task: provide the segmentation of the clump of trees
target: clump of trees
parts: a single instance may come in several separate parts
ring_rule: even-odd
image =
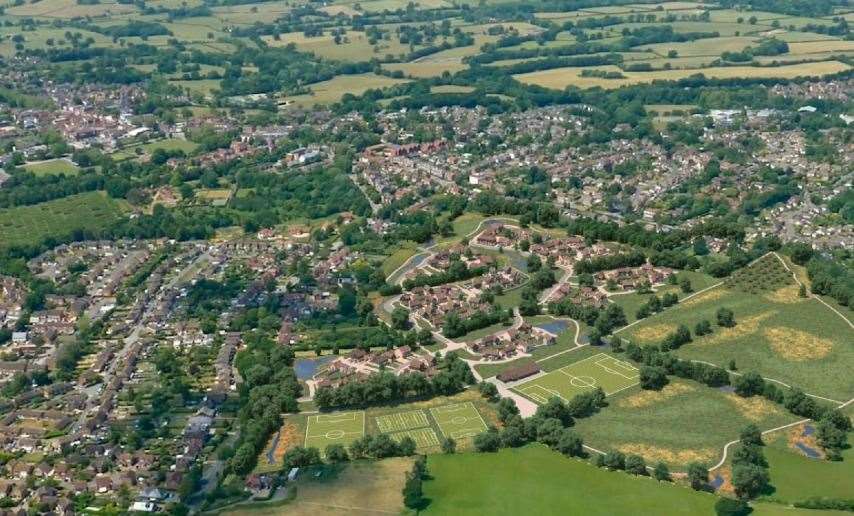
[[[228,465],[238,475],[247,474],[255,465],[257,457],[271,434],[281,426],[281,413],[298,411],[297,398],[301,395],[302,389],[292,368],[294,357],[293,351],[285,347],[279,346],[269,338],[247,333],[244,338],[247,347],[235,356],[235,364],[244,380],[240,385],[241,408],[238,418],[240,436]]]
[[[531,442],[539,442],[567,456],[584,456],[583,441],[570,427],[574,425],[575,419],[588,417],[597,412],[606,405],[604,391],[599,388],[589,392],[580,394],[566,403],[555,397],[539,407],[535,415],[527,419],[522,419],[517,408],[512,400],[504,398],[499,401],[498,406],[499,421],[504,425],[502,430],[491,427],[474,438],[474,445],[477,450],[483,452],[493,452],[506,447],[518,447]]]
[[[449,338],[454,338],[462,336],[470,332],[501,322],[508,322],[513,314],[510,310],[505,310],[498,306],[494,306],[489,312],[478,311],[465,319],[461,319],[456,313],[449,313],[446,317],[442,329],[442,334]]]
[[[435,395],[451,395],[460,392],[468,385],[473,384],[475,380],[468,365],[453,353],[449,353],[438,363],[441,372],[429,379],[421,373],[410,373],[398,376],[387,372],[382,372],[369,376],[366,380],[349,382],[337,388],[321,387],[315,392],[315,402],[320,410],[345,407],[364,407],[377,404],[402,401],[408,399],[429,397]]]

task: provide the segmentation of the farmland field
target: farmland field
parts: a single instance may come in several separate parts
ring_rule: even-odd
[[[553,69],[516,75],[514,77],[524,83],[540,85],[547,88],[562,89],[568,86],[575,86],[581,88],[601,87],[607,89],[633,84],[651,82],[657,80],[675,80],[684,79],[699,73],[708,78],[717,79],[727,79],[743,77],[780,78],[785,79],[806,76],[814,76],[818,77],[848,70],[850,66],[838,61],[822,61],[824,62],[806,63],[774,67],[755,67],[747,66],[713,67],[697,69],[664,70],[648,72],[635,72],[621,71],[615,66],[592,67],[599,70],[622,73],[626,78],[614,79],[607,79],[596,77],[582,77],[580,72],[586,68],[570,67]]]
[[[91,192],[37,204],[0,210],[0,246],[34,245],[49,237],[59,238],[64,237],[77,230],[97,232],[106,228],[123,216],[123,204],[98,192]]]
[[[336,102],[346,93],[360,95],[369,89],[386,87],[407,82],[406,80],[390,78],[370,73],[365,74],[345,75],[339,76],[333,79],[308,85],[312,93],[287,97],[283,101],[304,107],[316,104],[328,104]]]

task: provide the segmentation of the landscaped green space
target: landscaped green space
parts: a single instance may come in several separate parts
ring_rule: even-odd
[[[589,445],[601,450],[615,449],[643,456],[649,462],[664,461],[673,467],[682,468],[689,462],[696,461],[712,464],[718,460],[726,443],[737,438],[742,428],[751,422],[763,429],[771,428],[798,420],[782,407],[763,398],[745,398],[694,382],[672,378],[670,383],[660,391],[629,389],[608,400],[609,406],[591,417],[577,420],[575,427]]]
[[[713,333],[700,337],[694,336],[694,340],[678,349],[675,354],[687,359],[707,361],[720,366],[727,366],[732,359],[740,371],[756,371],[765,376],[799,387],[807,392],[840,400],[848,400],[854,393],[852,383],[843,381],[854,358],[854,349],[849,345],[854,334],[846,321],[813,298],[799,298],[796,286],[786,286],[763,295],[750,294],[717,287],[655,315],[616,334],[640,344],[657,344],[681,323],[692,330],[697,323],[706,319],[714,324],[718,308],[725,307],[735,312],[736,325],[730,329],[713,325]]]
[[[769,498],[790,503],[805,500],[812,497],[823,497],[841,499],[850,498],[854,485],[854,450],[850,449],[843,451],[843,461],[831,461],[808,458],[785,446],[785,433],[782,437],[764,448],[764,453],[769,464],[770,482],[774,489]]]
[[[107,228],[123,216],[123,203],[115,200],[99,192],[93,192],[71,196],[38,204],[5,209],[0,209],[0,246],[34,245],[49,237],[59,238],[64,237],[77,230],[97,232]]]

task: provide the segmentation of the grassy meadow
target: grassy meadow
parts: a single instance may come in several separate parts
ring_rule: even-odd
[[[694,337],[694,341],[681,347],[675,353],[684,359],[700,360],[723,366],[734,360],[740,371],[756,371],[763,375],[803,389],[807,392],[840,400],[849,399],[854,393],[854,386],[850,381],[850,364],[854,362],[854,350],[850,345],[854,333],[843,319],[813,298],[804,299],[797,296],[797,287],[786,287],[772,294],[756,295],[717,287],[651,317],[618,333],[622,337],[629,339],[638,344],[656,344],[680,324],[686,324],[692,331],[697,322],[705,319],[713,323],[713,334],[701,337]],[[737,324],[732,328],[721,328],[714,324],[717,310],[723,306],[734,311]]]
[[[76,230],[100,231],[117,221],[123,216],[123,203],[112,199],[99,192],[90,192],[32,205],[22,206],[0,210],[0,246],[34,245],[49,237],[63,237]]]
[[[38,176],[66,174],[64,175],[76,175],[80,170],[76,165],[69,160],[65,159],[52,159],[54,160],[49,160],[25,164],[22,168]]]
[[[732,393],[710,388],[695,382],[672,378],[670,384],[660,391],[648,391],[635,387],[608,398],[609,406],[593,416],[576,421],[576,429],[589,445],[602,450],[617,449],[626,453],[634,453],[642,456],[649,462],[664,461],[672,467],[683,468],[688,462],[697,461],[713,464],[720,458],[724,444],[738,437],[741,428],[751,423],[765,429],[793,422],[798,419],[779,406],[762,398],[742,398]]]

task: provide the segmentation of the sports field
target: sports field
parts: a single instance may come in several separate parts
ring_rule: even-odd
[[[383,415],[375,418],[377,423],[378,429],[383,433],[396,432],[404,430],[408,430],[425,427],[429,425],[426,414],[421,410],[405,412]]]
[[[365,414],[362,410],[357,412],[345,412],[330,414],[314,415],[307,418],[305,447],[315,447],[322,451],[330,444],[337,444],[348,445],[365,434]]]
[[[487,426],[480,414],[471,402],[468,402],[431,408],[430,411],[444,436],[456,439],[471,437],[475,436],[487,430]]]
[[[515,387],[515,390],[538,403],[546,403],[550,397],[558,397],[564,401],[568,401],[576,395],[597,387],[602,387],[608,396],[638,384],[639,372],[635,366],[604,353],[600,353],[556,370]]]
[[[408,437],[412,438],[416,445],[416,449],[421,449],[439,446],[440,442],[436,432],[431,428],[421,428],[417,429],[393,433],[389,435],[393,440],[400,442],[404,437]]]

